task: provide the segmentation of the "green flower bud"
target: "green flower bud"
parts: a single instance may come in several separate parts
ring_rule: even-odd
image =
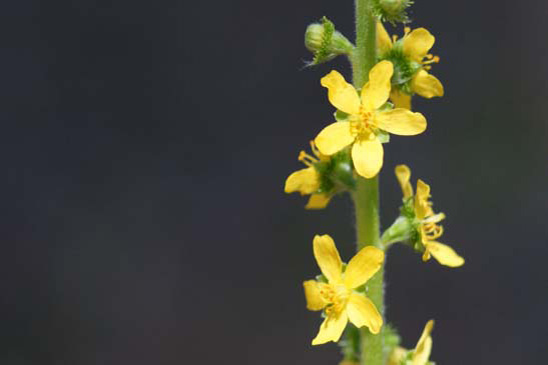
[[[408,23],[409,19],[406,10],[409,6],[413,4],[413,0],[375,0],[374,5],[375,13],[384,21],[389,22],[393,24],[397,22],[402,23]]]
[[[314,23],[308,26],[305,33],[305,45],[307,49],[314,53],[314,60],[308,64],[311,65],[315,65],[329,61],[339,55],[350,55],[354,48],[354,45],[343,35],[339,32],[335,30],[334,24],[325,17],[323,17],[321,23]]]

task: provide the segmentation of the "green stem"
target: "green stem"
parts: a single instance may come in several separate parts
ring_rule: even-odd
[[[354,86],[359,89],[367,82],[369,72],[376,62],[376,18],[372,11],[372,0],[355,0],[356,32],[356,48],[352,57],[353,78]],[[358,250],[368,245],[381,248],[379,213],[379,197],[378,176],[371,179],[358,178],[356,190],[353,196],[355,207],[357,239]],[[360,365],[384,365],[383,342],[383,334],[374,335],[365,327],[360,329],[361,353]],[[384,318],[384,266],[368,282],[366,286],[366,294],[373,302]]]
[[[352,56],[353,80],[354,86],[359,89],[367,82],[370,69],[376,64],[376,18],[373,13],[372,8],[372,0],[355,0],[356,35],[356,47]]]

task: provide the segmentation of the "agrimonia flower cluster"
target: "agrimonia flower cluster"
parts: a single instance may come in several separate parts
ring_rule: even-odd
[[[435,42],[434,36],[424,28],[411,29],[405,26],[403,37],[389,36],[381,20],[407,22],[405,10],[412,2],[407,0],[374,0],[377,62],[370,70],[367,83],[358,90],[335,69],[320,79],[320,84],[327,89],[327,99],[336,109],[333,123],[323,127],[310,143],[311,153],[301,151],[297,157],[306,167],[288,176],[285,185],[285,193],[298,192],[309,197],[305,209],[324,209],[336,194],[356,192],[358,179],[375,179],[383,165],[384,146],[390,141],[390,134],[402,136],[415,136],[425,131],[427,124],[425,116],[411,109],[411,100],[414,95],[430,98],[443,96],[444,88],[440,81],[429,72],[432,64],[439,62],[439,58],[429,53]],[[440,264],[449,267],[458,267],[464,264],[464,259],[449,246],[437,241],[444,232],[440,223],[445,217],[444,213],[436,213],[433,208],[430,185],[419,179],[414,190],[411,184],[411,171],[405,164],[395,167],[395,175],[401,187],[403,197],[399,215],[390,227],[384,231],[379,244],[362,247],[347,264],[343,264],[333,239],[328,235],[316,235],[313,240],[313,252],[321,273],[315,280],[308,280],[303,283],[308,310],[322,312],[324,318],[318,333],[312,341],[313,346],[339,340],[343,347],[352,342],[350,338],[357,328],[366,328],[372,335],[386,336],[383,363],[393,365],[428,365],[432,344],[433,321],[429,320],[415,348],[407,350],[398,346],[399,338],[390,326],[384,326],[383,315],[368,297],[368,282],[383,267],[385,253],[392,244],[401,243],[422,254],[422,259],[426,261],[433,257]],[[305,35],[305,44],[314,54],[312,65],[326,62],[340,55],[346,55],[353,62],[355,46],[336,30],[333,24],[324,17],[320,23],[310,25]],[[345,349],[345,364],[359,361],[359,350]],[[341,339],[344,333],[348,338]]]

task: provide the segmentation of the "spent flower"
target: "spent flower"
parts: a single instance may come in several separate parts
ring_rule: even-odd
[[[416,242],[424,249],[423,260],[427,261],[433,256],[440,264],[451,267],[458,267],[464,265],[464,259],[460,256],[450,247],[442,243],[436,241],[443,233],[443,227],[439,224],[445,217],[445,213],[434,213],[430,199],[430,186],[420,179],[417,182],[415,195],[413,197],[413,190],[410,182],[411,172],[409,168],[405,165],[398,165],[395,170],[396,176],[402,189],[404,200],[403,214],[407,216],[412,221],[411,225],[415,231]]]

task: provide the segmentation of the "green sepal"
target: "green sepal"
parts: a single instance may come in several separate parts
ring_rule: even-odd
[[[394,44],[394,46],[390,50],[382,54],[378,61],[387,60],[393,63],[394,71],[391,81],[392,85],[402,92],[412,95],[413,93],[411,89],[411,81],[413,77],[423,66],[417,62],[410,60],[403,52],[403,37]]]
[[[336,110],[334,113],[334,118],[339,122],[349,122],[348,117],[349,119],[349,114],[346,113],[339,110]]]
[[[376,135],[378,139],[381,143],[389,143],[390,139],[390,135],[388,132],[379,129],[379,130],[376,131]]]
[[[405,242],[404,243],[408,241],[413,237],[413,233],[415,230],[411,220],[408,218],[403,216],[399,216],[389,228],[385,230],[381,237],[381,241],[385,247],[394,243]]]
[[[326,277],[322,274],[320,274],[316,276],[315,279],[318,282],[324,283],[328,283],[328,281]]]

